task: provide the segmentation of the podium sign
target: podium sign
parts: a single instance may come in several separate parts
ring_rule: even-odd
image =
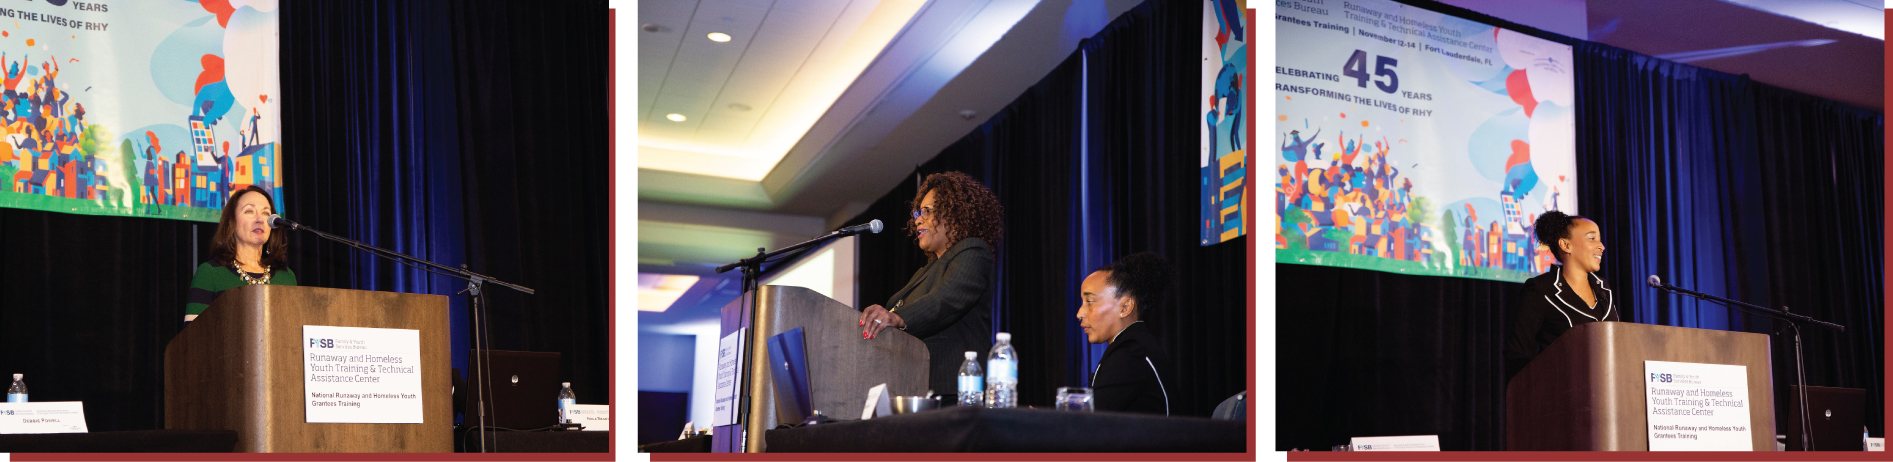
[[[307,423],[424,423],[421,395],[419,330],[304,325],[303,329],[305,394],[303,398]]]
[[[1746,366],[1654,361],[1645,361],[1645,373],[1650,451],[1751,451],[1751,435]]]
[[[743,328],[722,338],[718,352],[716,384],[714,398],[713,426],[733,425],[737,423],[737,384],[740,376],[743,354],[743,340],[748,328]]]

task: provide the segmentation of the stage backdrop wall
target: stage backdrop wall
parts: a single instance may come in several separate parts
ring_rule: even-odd
[[[1648,274],[1664,275],[1667,282],[1768,306],[1789,306],[1799,313],[1849,326],[1844,335],[1805,329],[1808,384],[1867,389],[1870,433],[1882,436],[1884,382],[1881,233],[1884,115],[1783,90],[1735,76],[1667,61],[1608,46],[1569,39],[1447,5],[1415,0],[1411,4],[1575,45],[1580,208],[1599,222],[1607,249],[1601,275],[1627,293],[1630,322],[1771,334],[1778,417],[1786,419],[1786,385],[1794,382],[1791,337],[1779,335],[1773,321],[1657,292],[1638,283]],[[1419,276],[1277,263],[1278,406],[1276,450],[1326,448],[1356,436],[1437,434],[1446,450],[1504,450],[1504,373],[1502,349],[1519,283]]]
[[[1105,346],[1087,344],[1076,319],[1079,284],[1093,270],[1120,257],[1144,250],[1159,252],[1179,270],[1178,287],[1161,302],[1160,312],[1151,321],[1177,368],[1176,384],[1169,384],[1174,414],[1207,416],[1220,401],[1245,389],[1249,358],[1244,346],[1249,306],[1245,293],[1246,237],[1203,247],[1200,207],[1202,172],[1198,157],[1202,114],[1198,99],[1204,5],[1196,2],[1146,2],[1116,19],[1001,112],[918,168],[917,176],[945,171],[964,171],[992,189],[1006,209],[992,317],[995,332],[1010,332],[1021,356],[1020,397],[1023,405],[1048,407],[1058,386],[1085,386]],[[902,224],[881,235],[861,238],[860,304],[885,303],[927,260],[905,233],[917,182],[910,176],[849,223],[875,219]]]
[[[280,112],[283,100],[278,80],[278,9],[275,1],[233,5],[229,2],[80,2],[52,1],[16,3],[0,9],[0,73],[4,75],[4,96],[0,96],[0,152],[0,206],[73,213],[172,218],[214,222],[230,192],[253,184],[282,195]]]
[[[469,5],[441,0],[371,4],[334,1],[303,1],[282,3],[283,49],[284,145],[308,147],[282,165],[287,181],[280,206],[305,225],[447,264],[468,263],[473,269],[539,290],[538,295],[514,296],[489,285],[495,348],[561,352],[564,381],[572,381],[580,403],[605,404],[608,399],[608,225],[603,218],[609,179],[605,170],[566,167],[607,164],[605,2]],[[186,284],[208,245],[215,223],[82,215],[0,207],[0,299],[0,362],[0,371],[25,373],[35,401],[83,400],[92,432],[162,428],[162,351],[181,326]],[[464,323],[464,282],[394,265],[308,235],[291,235],[291,267],[308,286],[448,295],[458,323]],[[464,355],[466,326],[456,324],[455,354]]]

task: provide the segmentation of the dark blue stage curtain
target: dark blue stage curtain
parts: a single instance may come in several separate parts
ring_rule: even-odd
[[[1803,329],[1809,384],[1867,389],[1870,432],[1882,435],[1882,249],[1883,115],[1753,82],[1746,78],[1670,62],[1608,46],[1561,37],[1438,2],[1402,2],[1574,45],[1577,74],[1579,212],[1598,221],[1607,247],[1602,274],[1630,300],[1626,321],[1772,334],[1776,414],[1784,433],[1787,385],[1794,383],[1792,335],[1781,335],[1774,321],[1714,305],[1657,293],[1642,280],[1653,273],[1670,283],[1765,306],[1790,306],[1795,312],[1848,326],[1846,334]],[[1324,449],[1355,436],[1437,434],[1446,450],[1505,450],[1503,341],[1520,284],[1455,278],[1419,277],[1350,269],[1277,264],[1277,449]]]
[[[1666,283],[1770,307],[1788,306],[1792,312],[1847,326],[1844,334],[1806,326],[1801,330],[1809,385],[1868,389],[1868,425],[1879,435],[1883,411],[1882,209],[1884,115],[1758,83],[1747,78],[1671,62],[1588,41],[1577,45],[1581,187],[1580,211],[1598,220],[1606,242],[1605,272],[1632,296],[1634,322],[1772,334],[1773,359],[1778,408],[1786,405],[1787,386],[1794,383],[1793,331],[1767,318],[1686,297],[1667,295],[1638,283],[1648,275],[1659,275]]]
[[[1179,287],[1163,300],[1154,324],[1175,362],[1178,377],[1170,390],[1174,414],[1207,416],[1222,399],[1244,390],[1250,359],[1246,349],[1245,243],[1240,240],[1206,247],[1199,246],[1197,206],[1199,177],[1196,91],[1201,2],[1148,2],[1119,17],[1003,110],[921,166],[918,175],[962,170],[993,190],[1006,209],[993,311],[994,331],[1010,332],[1021,355],[1020,396],[1023,405],[1048,407],[1058,386],[1086,386],[1104,346],[1088,345],[1075,318],[1080,282],[1093,270],[1122,256],[1146,249],[1160,253],[1179,269]],[[927,261],[909,237],[861,239],[860,293],[862,304],[883,303]],[[917,184],[910,176],[849,223],[877,219],[890,223],[906,223]]]
[[[283,173],[287,181],[285,216],[304,225],[431,261],[452,265],[467,262],[463,214],[456,98],[446,15],[433,12],[446,2],[372,3],[315,1],[288,5],[282,17],[282,87],[284,91],[284,145],[290,147]],[[468,333],[465,296],[450,296],[465,287],[464,280],[434,275],[308,234],[291,234],[295,266],[304,285],[447,295],[452,309],[454,366],[465,371]]]
[[[474,271],[537,290],[532,296],[494,285],[485,286],[489,338],[493,349],[562,352],[562,381],[571,381],[581,403],[604,404],[609,396],[609,224],[608,119],[606,115],[607,37],[604,2],[476,3],[424,0],[412,2],[309,1],[287,5],[282,26],[284,34],[285,143],[299,154],[288,156],[289,207],[306,225],[451,266],[465,264]],[[296,240],[309,285],[447,295],[453,311],[454,365],[465,372],[470,333],[465,280],[427,273],[308,235]]]

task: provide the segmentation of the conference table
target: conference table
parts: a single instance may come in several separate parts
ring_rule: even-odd
[[[941,410],[771,430],[765,433],[767,452],[1161,452],[1247,452],[1250,432],[1246,421],[1106,412],[1084,413],[1022,408],[996,409],[957,406]],[[708,446],[657,443],[639,447],[642,452],[660,452],[669,449],[700,450]]]

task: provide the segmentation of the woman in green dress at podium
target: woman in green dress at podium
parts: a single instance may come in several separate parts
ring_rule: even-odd
[[[235,192],[223,208],[218,227],[211,241],[209,260],[197,267],[187,293],[185,322],[194,321],[222,291],[246,285],[297,285],[295,274],[284,266],[288,259],[286,237],[275,235],[269,223],[274,210],[272,196],[262,188],[252,185]]]
[[[1590,219],[1553,210],[1538,217],[1534,224],[1536,240],[1548,247],[1561,264],[1552,266],[1546,273],[1527,280],[1512,311],[1513,327],[1505,346],[1507,382],[1554,341],[1577,324],[1602,321],[1620,321],[1628,296],[1618,294],[1595,272],[1600,271],[1604,248],[1598,224]]]
[[[967,351],[977,352],[981,365],[993,342],[990,307],[995,271],[995,248],[1001,238],[1003,209],[992,192],[971,177],[961,172],[944,172],[927,176],[917,189],[909,231],[929,260],[884,306],[875,304],[862,310],[859,321],[864,339],[876,337],[886,327],[898,328],[922,340],[929,351],[929,385],[937,394],[949,396],[957,393],[957,373]]]

